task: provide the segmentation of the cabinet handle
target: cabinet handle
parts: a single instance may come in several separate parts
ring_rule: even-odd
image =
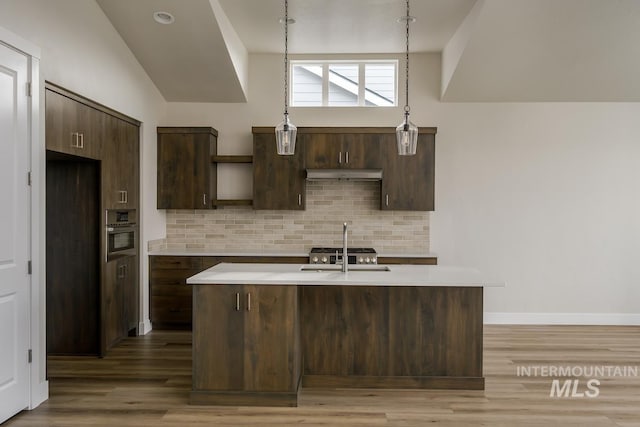
[[[119,193],[119,203],[126,204],[128,201],[128,192],[125,190],[121,190],[117,193]]]
[[[302,203],[302,199],[301,194],[298,194],[298,204],[300,207]]]
[[[238,293],[236,293],[236,299],[235,310],[238,311],[240,310],[240,294]]]
[[[203,195],[203,205],[206,206],[207,206],[207,197],[205,192]]]
[[[348,150],[345,154],[346,161],[344,162],[348,164],[349,162],[349,154]]]
[[[386,194],[386,206],[389,206],[389,196],[390,195]]]
[[[81,133],[79,135],[79,147],[77,148],[83,149],[84,147],[84,135],[85,134]]]
[[[339,152],[339,164],[343,163],[342,162],[342,152]]]
[[[74,148],[80,148],[79,143],[79,133],[75,132],[71,133],[72,138],[71,143],[71,147]]]
[[[251,293],[247,293],[247,311],[251,311]]]

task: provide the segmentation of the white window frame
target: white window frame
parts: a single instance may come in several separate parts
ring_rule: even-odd
[[[289,60],[289,87],[291,88],[289,92],[289,105],[293,108],[351,108],[355,107],[378,108],[398,107],[398,77],[399,60],[384,59],[382,60]],[[329,67],[332,65],[358,65],[358,101],[357,105],[329,105],[329,82],[330,78]],[[390,105],[366,105],[365,66],[374,64],[394,65],[394,102]],[[322,101],[321,105],[295,105],[293,101],[295,92],[293,66],[310,65],[322,67]]]

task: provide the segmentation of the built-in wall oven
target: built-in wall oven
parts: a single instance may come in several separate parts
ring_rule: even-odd
[[[137,255],[137,250],[136,245],[138,228],[137,223],[137,211],[134,209],[117,209],[115,210],[106,210],[106,231],[105,235],[106,247],[106,262],[111,261],[119,257]]]

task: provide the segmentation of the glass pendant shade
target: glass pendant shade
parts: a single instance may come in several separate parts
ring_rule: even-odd
[[[399,155],[415,155],[417,150],[418,128],[416,125],[409,121],[409,116],[407,113],[403,122],[396,128],[397,146]]]
[[[278,155],[293,155],[295,152],[295,145],[296,141],[297,127],[289,121],[288,114],[285,114],[284,119],[275,129]]]

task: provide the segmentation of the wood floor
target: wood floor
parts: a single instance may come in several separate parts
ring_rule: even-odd
[[[485,326],[484,372],[486,377],[486,391],[346,390],[302,390],[298,408],[228,407],[191,406],[187,403],[191,382],[191,334],[187,332],[153,332],[146,336],[126,339],[104,359],[55,357],[49,360],[50,399],[35,410],[21,413],[7,422],[5,426],[152,426],[156,427],[193,425],[208,426],[282,426],[295,424],[333,426],[518,426],[640,426],[640,376],[618,376],[600,377],[599,395],[595,397],[550,397],[552,377],[518,376],[518,368],[540,366],[580,367],[621,366],[640,367],[640,327],[544,326]],[[585,383],[590,378],[580,378],[578,393],[586,391]]]

